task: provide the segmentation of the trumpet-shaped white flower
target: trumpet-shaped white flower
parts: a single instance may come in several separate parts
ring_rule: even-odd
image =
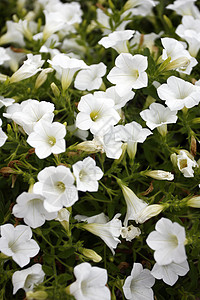
[[[187,260],[186,260],[181,263],[175,263],[173,262],[167,265],[160,265],[157,263],[156,263],[151,271],[151,274],[157,279],[161,279],[167,284],[171,286],[173,286],[176,282],[177,281],[179,276],[184,276],[189,270],[189,266]]]
[[[147,59],[148,58],[144,56],[139,54],[134,55],[134,56],[129,53],[122,53],[116,58],[115,63],[116,67],[113,67],[107,77],[110,82],[114,84],[116,84],[116,89],[117,93],[121,96],[125,95],[127,92],[133,89],[139,89],[143,87],[146,87],[148,83],[148,77],[146,72],[144,71],[146,70],[148,65]]]
[[[75,72],[81,69],[86,67],[86,64],[81,60],[75,58],[71,58],[65,54],[64,53],[60,53],[55,55],[52,60],[48,60],[49,63],[51,64],[52,68],[56,70],[56,75],[59,80],[61,80],[61,82],[63,90],[66,90],[70,85],[73,79]]]
[[[60,222],[67,232],[69,228],[69,223],[70,213],[68,209],[67,208],[63,208],[59,210],[57,214],[57,218],[55,218],[55,220]]]
[[[5,98],[2,96],[0,96],[0,108],[4,106],[6,106],[7,107],[12,105],[13,103],[14,101],[15,103],[15,99],[11,98]]]
[[[112,99],[104,98],[98,98],[91,94],[87,94],[87,95],[81,97],[81,99],[78,105],[78,110],[80,111],[77,116],[76,121],[76,126],[80,129],[85,130],[90,129],[90,130],[93,134],[100,135],[104,135],[111,125],[113,125],[117,124],[120,119],[120,117],[116,110],[114,108],[114,102]]]
[[[162,135],[166,135],[167,131],[167,124],[176,123],[176,122],[178,118],[176,114],[177,114],[177,111],[172,111],[167,107],[166,107],[159,103],[152,103],[149,107],[149,109],[143,110],[140,114],[140,115],[145,122],[146,120],[146,124],[152,131],[155,127]]]
[[[151,14],[151,11],[153,7],[157,5],[158,1],[150,0],[129,0],[125,3],[124,8],[126,11],[127,9],[127,14],[131,12],[133,14],[131,15],[136,15],[136,16],[140,15],[145,16]]]
[[[146,202],[141,199],[138,198],[132,190],[123,184],[119,180],[119,184],[122,190],[123,195],[125,199],[127,206],[127,212],[124,221],[124,226],[127,226],[129,220],[135,220],[137,224],[138,223],[138,219],[137,221],[138,216],[143,209],[148,205]]]
[[[173,10],[178,14],[182,16],[192,16],[196,18],[200,18],[200,14],[198,9],[194,4],[194,2],[197,0],[175,0],[173,4],[169,4],[166,8]]]
[[[41,69],[42,71],[41,67],[44,63],[46,61],[42,60],[41,59],[41,55],[39,55],[27,54],[27,59],[23,64],[10,78],[10,83],[17,82],[28,78],[34,75],[40,71]]]
[[[2,121],[0,118],[0,147],[4,145],[7,139],[7,136],[3,131],[1,127],[2,125]]]
[[[76,179],[76,185],[78,190],[86,192],[87,191],[93,192],[98,191],[98,185],[99,187],[98,180],[102,179],[103,174],[102,170],[98,167],[97,168],[96,163],[94,159],[90,157],[86,157],[83,161],[79,161],[72,166],[73,170],[73,173]]]
[[[105,64],[101,62],[102,63],[90,65],[87,69],[79,71],[75,79],[74,85],[75,87],[76,88],[80,90],[86,90],[90,91],[95,89],[99,89],[103,81],[102,82],[102,77],[105,75],[106,71],[106,66]]]
[[[161,100],[164,100],[166,105],[173,111],[182,109],[184,107],[191,108],[199,104],[200,99],[199,97],[200,87],[192,84],[191,83],[179,78],[175,77],[176,76],[172,76],[167,79],[167,84],[163,84],[157,89],[158,95]]]
[[[19,64],[22,63],[20,62],[26,58],[26,55],[23,53],[19,53],[12,51],[13,50],[9,47],[7,48],[3,48],[5,49],[7,54],[10,58],[10,59],[4,62],[3,65],[4,67],[9,68],[14,72],[19,68]]]
[[[146,241],[148,245],[151,249],[155,250],[154,255],[156,262],[160,265],[167,265],[173,262],[178,264],[183,262],[187,259],[184,244],[186,239],[185,228],[176,222],[172,223],[172,221],[166,218],[161,218],[156,224],[155,228],[156,230],[150,233]]]
[[[94,96],[100,98],[108,98],[114,100],[115,104],[114,107],[117,111],[118,110],[123,107],[124,107],[127,102],[134,98],[135,94],[133,91],[129,91],[123,96],[121,96],[117,93],[116,88],[117,87],[113,86],[109,88],[104,92],[100,91],[98,91],[94,92]]]
[[[106,244],[110,249],[114,256],[115,253],[114,250],[117,246],[117,244],[121,242],[118,238],[120,235],[122,226],[121,221],[121,220],[117,219],[122,215],[120,214],[116,214],[113,219],[109,221],[108,217],[103,213],[90,217],[78,215],[74,217],[79,221],[85,221],[89,223],[87,224],[82,225],[82,228],[100,237]]]
[[[127,277],[123,286],[124,296],[125,294],[126,299],[131,300],[137,299],[138,300],[146,300],[144,299],[152,300],[154,299],[153,290],[150,288],[154,285],[155,281],[155,278],[153,277],[148,269],[143,269],[143,266],[139,263],[133,263],[133,268],[131,272],[131,275]]]
[[[183,44],[175,39],[166,37],[161,39],[162,44],[164,48],[163,51],[162,57],[165,61],[168,57],[172,57],[171,58],[169,66],[170,68],[175,69],[181,73],[184,73],[189,75],[191,72],[193,67],[198,63],[196,59],[190,55],[188,51],[185,48]]]
[[[24,131],[28,134],[30,134],[34,131],[34,127],[40,120],[44,120],[48,122],[52,122],[54,117],[54,104],[50,103],[51,102],[42,101],[40,102],[34,99],[29,99],[24,101],[20,104],[18,106],[14,105],[13,108],[14,112],[11,112],[11,116],[9,113],[8,117],[12,119],[14,122],[23,127]],[[11,106],[10,108],[7,112],[11,111]],[[18,109],[15,111],[15,107]]]
[[[40,264],[35,264],[29,268],[19,271],[14,272],[13,277],[12,275],[13,293],[14,294],[21,288],[25,290],[25,292],[30,291],[34,289],[35,285],[42,283],[44,279],[45,274],[42,269],[42,265]]]
[[[192,155],[183,150],[180,150],[178,155],[176,157],[178,169],[183,173],[184,177],[194,177],[194,172],[193,168],[198,167],[198,165],[196,161],[194,159]]]
[[[64,166],[60,165],[61,166],[55,167],[51,166],[44,169],[38,173],[38,178],[39,182],[35,183],[33,187],[33,191],[34,193],[43,195],[45,197],[44,201],[44,205],[45,209],[49,212],[56,212],[63,208],[63,206],[67,207],[71,207],[78,199],[78,193],[76,188],[74,185],[74,177],[71,172],[70,169]]]
[[[57,154],[65,152],[66,147],[64,138],[66,134],[66,130],[65,125],[62,124],[57,122],[50,123],[45,120],[41,120],[35,124],[33,131],[29,136],[27,140],[28,144],[35,148],[35,152],[37,156],[41,159],[45,158],[52,154]]]
[[[106,287],[108,277],[107,275],[107,271],[108,270],[97,267],[92,267],[89,263],[85,262],[78,265],[74,268],[74,274],[76,278],[76,281],[69,286],[69,292],[74,296],[76,300],[95,300],[99,299],[104,300],[110,300],[111,298],[111,294],[107,286]]]
[[[129,52],[127,44],[128,40],[132,38],[135,32],[134,30],[125,30],[121,31],[115,31],[111,33],[106,37],[104,37],[97,43],[101,45],[106,49],[111,47],[112,48],[116,50],[119,54],[122,53],[127,53]]]
[[[130,158],[133,159],[135,156],[137,149],[137,143],[143,143],[149,135],[153,134],[152,133],[149,129],[143,128],[142,127],[140,124],[134,121],[130,123],[129,123],[124,126],[123,125],[119,125],[115,127],[117,132],[116,133],[115,135],[116,141],[123,141],[127,143],[127,151]]]
[[[45,16],[45,25],[43,31],[43,37],[45,41],[54,33],[60,30],[64,27],[66,23],[64,19],[65,18],[62,18],[60,13],[58,12],[49,12],[46,10],[43,11],[43,12]]]
[[[10,21],[6,21],[7,32],[2,36],[0,38],[0,45],[11,43],[17,43],[18,45],[23,47],[25,45],[24,38],[23,34],[18,30],[18,24],[16,22]]]
[[[159,34],[154,33],[154,32],[147,34],[143,34],[138,31],[136,31],[133,38],[131,39],[130,44],[131,47],[135,47],[134,48],[139,46],[145,48],[149,48],[150,51],[153,52],[155,45],[155,40],[159,38],[163,33],[164,32],[160,32]]]
[[[189,51],[192,56],[196,57],[198,52],[200,48],[200,21],[198,17],[197,19],[190,15],[191,16],[184,16],[182,19],[182,24],[179,25],[176,30],[176,34],[180,36],[181,38],[186,40],[189,45]]]
[[[32,234],[31,227],[23,225],[19,225],[15,227],[11,224],[5,224],[1,226],[0,251],[6,255],[12,257],[12,258],[21,268],[28,264],[30,261],[30,257],[33,257],[38,254],[40,248],[37,243],[37,242],[32,239],[31,240]]]
[[[15,217],[20,218],[24,218],[24,222],[28,225],[33,228],[36,228],[42,226],[45,222],[47,220],[51,220],[56,218],[57,217],[57,213],[49,213],[44,207],[44,199],[45,199],[42,195],[31,193],[24,192],[18,196],[16,200],[17,204],[14,205],[12,213],[13,213]]]
[[[130,225],[127,227],[122,227],[121,230],[121,234],[122,238],[125,238],[127,242],[128,241],[132,241],[132,239],[133,239],[141,234],[141,230],[137,227],[132,226],[134,225]]]

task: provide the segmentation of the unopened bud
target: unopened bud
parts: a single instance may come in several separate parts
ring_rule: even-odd
[[[170,155],[170,159],[174,167],[177,167],[177,157],[176,153],[174,153]]]
[[[37,89],[45,82],[47,78],[47,74],[53,71],[53,69],[51,68],[46,68],[45,70],[44,68],[37,78],[35,84],[35,88]]]
[[[175,69],[180,68],[184,70],[185,70],[190,62],[190,60],[186,57],[180,57],[176,59],[171,62],[166,66],[165,70],[171,70]]]
[[[153,205],[149,205],[145,207],[145,208],[141,210],[137,217],[137,223],[143,224],[141,223],[143,223],[152,217],[156,216],[160,213],[162,212],[165,207],[164,205],[158,204],[151,204]]]
[[[51,86],[52,91],[55,97],[58,98],[60,96],[60,92],[57,86],[53,81],[50,86]]]
[[[26,299],[29,300],[34,300],[32,299],[37,300],[44,300],[48,298],[48,294],[44,291],[40,291],[32,292],[34,291],[30,291],[26,292]]]
[[[144,176],[145,175],[158,180],[166,180],[170,181],[174,179],[174,175],[170,172],[165,171],[161,170],[151,170],[153,171],[148,171],[144,172]]]
[[[200,196],[195,196],[191,198],[187,201],[187,206],[189,206],[195,208],[200,208]]]
[[[83,248],[81,251],[82,254],[86,257],[92,260],[92,261],[97,263],[101,261],[102,259],[103,258],[94,251],[95,250]]]

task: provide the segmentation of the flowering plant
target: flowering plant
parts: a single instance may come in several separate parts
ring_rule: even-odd
[[[0,300],[18,299],[69,300],[179,299],[183,300],[200,299],[199,284],[200,220],[200,153],[199,149],[200,133],[200,52],[200,3],[194,0],[122,0],[83,0],[5,0],[0,2],[0,158]]]

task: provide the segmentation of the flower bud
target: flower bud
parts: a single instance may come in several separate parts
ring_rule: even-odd
[[[51,68],[46,68],[45,70],[44,68],[37,78],[35,84],[35,88],[37,89],[45,82],[47,78],[47,74],[53,71],[53,69]]]
[[[66,208],[62,208],[62,209],[58,211],[58,214],[56,219],[55,220],[59,221],[66,231],[69,233],[69,221],[70,213],[68,209]]]
[[[55,97],[58,98],[60,96],[60,92],[57,86],[53,81],[50,86],[51,86],[52,91]]]
[[[32,292],[34,291],[30,291],[26,292],[26,299],[29,300],[34,300],[32,299],[37,300],[43,300],[47,299],[48,295],[45,291],[40,291]]]
[[[170,172],[165,171],[161,170],[154,170],[150,171],[144,172],[145,175],[153,178],[159,180],[166,180],[170,181],[174,179],[174,175]]]
[[[176,59],[171,62],[166,66],[165,70],[171,70],[175,69],[180,68],[184,70],[188,65],[190,62],[190,60],[186,57],[180,57]]]
[[[137,222],[141,224],[143,223],[152,217],[156,216],[160,213],[162,212],[165,207],[164,205],[158,204],[154,204],[146,206],[143,210],[140,211],[137,217]]]
[[[174,167],[177,167],[177,157],[176,153],[174,153],[170,155],[170,159]]]
[[[97,263],[101,261],[102,259],[103,258],[94,251],[95,250],[83,248],[80,252],[86,257],[92,260]]]
[[[200,196],[195,196],[191,198],[187,201],[187,206],[189,206],[195,208],[200,208]]]

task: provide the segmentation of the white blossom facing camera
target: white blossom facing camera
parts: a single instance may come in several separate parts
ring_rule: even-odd
[[[13,294],[16,294],[17,291],[22,288],[23,290],[24,288],[25,292],[30,291],[32,291],[36,285],[42,283],[44,279],[45,274],[42,269],[42,265],[40,264],[35,264],[29,268],[19,271],[14,272],[14,273],[12,277],[13,290]]]
[[[156,224],[155,229],[157,229],[149,234],[146,241],[148,245],[151,249],[155,250],[154,255],[156,262],[160,265],[167,265],[173,262],[178,264],[184,262],[187,258],[185,250],[185,246],[186,239],[185,228],[176,222],[172,223],[172,221],[166,218],[161,218]]]
[[[153,291],[151,287],[153,286],[155,282],[155,278],[153,277],[148,269],[143,269],[143,266],[139,263],[133,263],[133,268],[131,272],[131,275],[127,277],[123,286],[124,296],[125,294],[126,299],[131,300],[135,299],[140,300],[148,299],[149,300],[153,300],[154,296]]]
[[[108,277],[107,274],[107,270],[102,268],[96,267],[92,267],[89,263],[85,262],[78,265],[74,268],[74,274],[76,278],[76,281],[70,285],[67,289],[70,294],[74,296],[76,300],[95,300],[93,299],[110,300],[111,298],[111,294],[107,286],[106,287]]]
[[[146,72],[144,71],[147,69],[148,65],[147,57],[139,54],[134,55],[134,56],[129,53],[122,53],[116,58],[115,63],[116,67],[113,67],[107,77],[107,78],[111,83],[116,84],[116,89],[117,93],[121,96],[125,95],[127,92],[133,89],[139,89],[147,86],[148,84],[148,77]]]
[[[86,157],[83,161],[79,161],[75,163],[72,167],[73,169],[73,173],[76,179],[76,185],[78,190],[85,192],[87,191],[94,192],[98,191],[98,185],[99,187],[98,180],[102,179],[103,174],[102,170],[97,166],[96,167],[96,163],[94,159],[90,157]]]
[[[45,209],[49,212],[57,212],[64,207],[71,207],[78,199],[78,193],[76,188],[74,185],[74,177],[71,172],[70,169],[62,165],[55,167],[53,166],[47,167],[38,173],[38,178],[39,182],[36,182],[33,187],[33,192],[39,194],[43,195],[45,197],[44,201],[44,205]]]
[[[120,236],[122,227],[121,220],[117,219],[122,215],[120,214],[116,214],[113,218],[113,219],[109,221],[108,217],[103,213],[90,217],[79,215],[75,216],[75,218],[79,221],[85,221],[89,224],[86,224],[82,225],[82,228],[100,237],[106,244],[110,249],[113,255],[115,254],[114,250],[121,241],[117,238]]]
[[[64,138],[66,134],[66,130],[65,125],[62,124],[58,122],[55,122],[51,123],[44,120],[40,120],[34,127],[33,131],[29,136],[27,140],[28,144],[35,148],[35,152],[37,156],[41,159],[43,159],[47,157],[53,153],[53,154],[57,154],[65,152],[66,146],[65,140]]]
[[[21,268],[28,264],[30,262],[30,258],[36,256],[38,253],[40,248],[37,243],[37,242],[32,239],[31,240],[32,235],[32,231],[30,227],[28,226],[23,225],[19,225],[15,227],[11,224],[5,224],[1,226],[0,251],[4,254],[12,258]]]

